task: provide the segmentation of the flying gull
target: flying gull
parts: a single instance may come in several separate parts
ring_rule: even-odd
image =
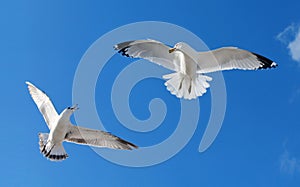
[[[43,155],[52,161],[60,161],[66,159],[68,156],[62,144],[64,141],[73,143],[93,146],[98,147],[104,147],[114,149],[119,149],[130,150],[134,148],[138,148],[137,146],[129,142],[107,132],[85,128],[73,125],[70,121],[70,117],[74,111],[78,109],[77,105],[71,106],[73,107],[68,107],[60,114],[57,113],[50,99],[44,92],[40,90],[31,83],[30,82],[26,82],[29,91],[32,98],[37,106],[39,110],[42,114],[47,125],[50,130],[50,133],[39,133],[39,140],[40,150]]]
[[[208,90],[206,89],[210,86],[208,82],[212,80],[212,78],[204,74],[208,73],[225,70],[237,69],[246,70],[252,70],[272,68],[277,66],[277,64],[271,60],[258,54],[234,47],[224,47],[209,51],[201,52],[197,52],[189,45],[183,42],[179,42],[172,48],[156,40],[146,39],[148,40],[137,40],[120,43],[114,46],[115,51],[116,50],[124,56],[135,58],[142,58],[163,66],[163,67],[176,72],[162,76],[167,80],[165,84],[168,90],[179,98],[189,99],[193,99],[203,95]]]

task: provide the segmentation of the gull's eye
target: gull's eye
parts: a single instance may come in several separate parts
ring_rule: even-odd
[[[71,107],[66,108],[69,109],[71,109]]]

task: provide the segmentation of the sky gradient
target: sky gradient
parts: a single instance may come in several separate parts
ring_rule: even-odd
[[[1,153],[0,186],[80,186],[84,185],[103,186],[239,186],[247,187],[260,186],[265,187],[300,186],[300,124],[299,120],[300,104],[300,51],[300,13],[300,1],[288,0],[283,2],[265,1],[175,1],[90,1],[58,1],[44,2],[30,0],[0,2],[0,43],[1,55],[0,59],[1,97],[2,134],[0,138]],[[155,166],[140,168],[134,168],[117,165],[102,158],[89,147],[65,143],[65,148],[70,157],[66,160],[58,163],[50,162],[39,153],[38,132],[48,132],[47,126],[32,100],[24,83],[29,80],[48,94],[59,112],[72,104],[72,86],[76,69],[82,57],[87,50],[99,37],[112,30],[121,26],[139,21],[160,21],[172,23],[188,29],[202,39],[210,49],[226,46],[237,46],[263,55],[275,61],[279,65],[276,69],[256,71],[227,71],[223,73],[226,85],[227,108],[222,128],[218,136],[210,148],[202,154],[197,151],[209,118],[210,104],[210,91],[200,98],[200,119],[195,133],[187,145],[177,154],[167,161]],[[113,113],[109,97],[113,81],[121,70],[133,61],[116,54],[104,68],[99,77],[95,91],[98,112],[104,125],[109,131],[141,146],[149,146],[159,143],[171,134],[176,127],[180,110],[179,101],[168,92],[160,79],[146,79],[135,86],[130,97],[130,105],[133,113],[139,120],[149,117],[148,105],[150,100],[156,97],[163,98],[168,108],[168,113],[164,122],[159,129],[146,133],[132,132],[122,126]]]

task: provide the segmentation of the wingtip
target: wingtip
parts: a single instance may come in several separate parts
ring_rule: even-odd
[[[131,57],[127,52],[129,48],[129,46],[123,48],[121,49],[117,49],[119,50],[118,53],[120,53],[122,56]]]
[[[25,81],[25,84],[30,85],[31,85],[33,84],[28,81]]]
[[[277,67],[279,65],[275,62],[272,62],[271,67]]]
[[[118,141],[122,144],[124,145],[124,149],[130,150],[137,149],[138,149],[138,146],[132,143],[120,138],[118,138]]]
[[[131,143],[129,145],[131,146],[131,150],[140,148],[136,145]]]
[[[36,88],[36,86],[30,82],[29,81],[25,81],[25,84],[26,82],[27,86],[34,87]]]
[[[113,46],[114,51],[115,50],[119,50],[118,45],[119,44],[117,44]]]
[[[124,43],[119,43],[121,44],[117,44],[113,46],[114,50],[118,51],[118,53],[119,53],[123,56],[130,57],[127,53],[127,51],[129,47],[129,46],[126,45],[122,47],[122,44]]]
[[[260,69],[276,68],[278,65],[278,64],[268,58],[265,57],[256,53],[254,53],[252,52],[253,55],[255,55],[258,61],[261,62],[261,67],[257,68]]]

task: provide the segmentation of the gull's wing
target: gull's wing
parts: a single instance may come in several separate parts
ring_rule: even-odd
[[[74,143],[88,145],[98,147],[105,147],[113,149],[121,149],[130,150],[134,148],[138,148],[137,146],[129,142],[111,134],[107,132],[80,127],[72,125],[70,129],[65,138],[65,142],[66,141]]]
[[[204,52],[200,52],[197,61],[198,66],[197,73],[205,73],[218,71],[235,69],[250,70],[263,69],[275,67],[278,65],[271,60],[258,54],[254,53],[234,47],[224,47],[215,50]]]
[[[163,66],[164,67],[171,70],[176,71],[178,70],[178,65],[174,64],[173,59],[175,58],[174,53],[169,53],[169,49],[171,48],[162,43],[158,41],[147,39],[149,40],[141,40],[129,41],[121,43],[118,44],[114,46],[115,51],[116,50],[124,56],[135,58],[142,58],[150,61]]]
[[[50,99],[44,92],[40,90],[31,83],[30,82],[26,82],[27,86],[28,84],[28,89],[32,98],[37,106],[39,110],[42,114],[50,130],[52,125],[58,117],[58,115]]]

